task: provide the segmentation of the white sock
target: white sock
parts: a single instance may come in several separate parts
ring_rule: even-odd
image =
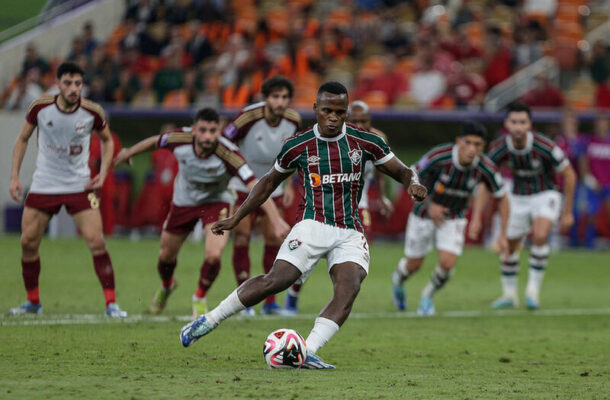
[[[316,318],[314,326],[312,330],[306,340],[307,351],[311,353],[315,353],[329,341],[339,329],[339,325],[335,322],[329,319],[321,317]]]
[[[526,294],[530,296],[537,297],[541,287],[544,276],[550,250],[549,245],[539,246],[534,246],[531,247],[530,256],[530,264],[528,284],[526,290]]]
[[[511,254],[510,253],[509,257],[501,262],[501,280],[503,292],[503,297],[508,298],[517,298],[517,285],[518,279],[517,275],[519,270],[519,252],[515,252]]]
[[[453,270],[446,270],[437,265],[431,276],[431,278],[429,282],[423,290],[421,296],[423,298],[431,297],[439,290],[444,286],[451,276]]]
[[[407,257],[402,257],[399,261],[395,270],[392,276],[392,281],[393,285],[397,286],[401,286],[406,279],[407,279],[409,275],[407,267]]]
[[[207,314],[206,313],[206,317],[215,327],[219,324],[224,320],[234,314],[246,308],[241,302],[237,294],[237,289],[236,289],[228,296],[215,308]]]

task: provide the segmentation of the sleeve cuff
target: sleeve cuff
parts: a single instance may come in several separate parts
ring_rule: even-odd
[[[506,189],[503,185],[499,190],[492,194],[494,198],[499,198],[503,197],[506,193]]]
[[[276,161],[274,165],[274,167],[278,172],[286,174],[291,172],[294,171],[294,167],[293,169],[286,169],[280,166],[278,162]]]
[[[570,165],[569,159],[565,158],[564,159],[560,164],[555,167],[555,171],[558,172],[559,172],[563,171],[566,167]]]
[[[386,163],[391,160],[394,156],[393,152],[390,152],[390,153],[383,157],[383,158],[376,160],[373,164],[377,166],[377,165],[381,165]]]

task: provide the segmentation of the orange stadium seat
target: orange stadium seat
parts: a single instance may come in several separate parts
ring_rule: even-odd
[[[484,25],[479,22],[471,22],[466,25],[467,34],[474,44],[479,46],[483,44],[484,34]]]
[[[394,66],[394,72],[401,75],[406,76],[410,76],[413,72],[415,68],[415,61],[413,57],[403,57],[396,62]]]
[[[182,89],[177,89],[179,90],[174,90],[167,93],[164,98],[162,102],[162,107],[165,108],[172,109],[181,108],[185,108],[189,106],[189,102],[187,93]]]
[[[360,67],[358,74],[359,78],[373,78],[378,76],[382,74],[386,71],[386,62],[384,58],[380,56],[371,56],[365,60]]]
[[[389,101],[388,96],[384,91],[374,90],[369,92],[362,96],[361,100],[368,104],[372,109],[382,109],[388,106]]]

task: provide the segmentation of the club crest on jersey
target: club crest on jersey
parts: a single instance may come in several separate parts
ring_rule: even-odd
[[[308,156],[307,162],[308,160],[308,165],[311,166],[315,165],[319,165],[320,157],[316,156],[317,155],[313,155],[309,157]]]
[[[297,239],[293,239],[288,243],[288,247],[291,251],[296,249],[303,243]]]
[[[85,122],[83,121],[76,121],[75,126],[75,132],[78,134],[84,133],[86,126]]]
[[[357,149],[352,149],[354,150],[350,150],[348,153],[350,159],[353,164],[359,164],[361,160],[362,156],[362,151]]]

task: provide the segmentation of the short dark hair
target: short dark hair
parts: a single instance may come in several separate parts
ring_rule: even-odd
[[[320,96],[323,92],[327,92],[333,94],[338,94],[336,95],[344,94],[348,95],[348,91],[344,85],[336,81],[330,81],[322,84],[319,89],[317,95],[317,97],[321,97]]]
[[[294,87],[291,81],[287,78],[278,74],[267,79],[263,82],[261,91],[265,98],[269,96],[273,91],[283,89],[287,89],[289,93],[289,97],[292,98],[294,91]]]
[[[198,120],[213,122],[217,122],[217,124],[220,120],[220,118],[218,112],[212,108],[208,107],[206,108],[200,109],[195,116],[194,121],[195,124]]]
[[[459,132],[457,136],[462,137],[472,135],[480,137],[487,142],[488,137],[488,133],[486,128],[480,123],[473,121],[466,121],[461,124]]]
[[[529,118],[531,119],[531,110],[529,106],[525,103],[521,101],[515,101],[511,103],[506,107],[506,115],[507,115],[512,112],[525,112],[527,113]]]
[[[84,77],[84,71],[76,64],[72,62],[64,62],[58,67],[57,72],[57,78],[60,79],[63,75],[67,74],[71,75],[72,74],[79,74]]]

